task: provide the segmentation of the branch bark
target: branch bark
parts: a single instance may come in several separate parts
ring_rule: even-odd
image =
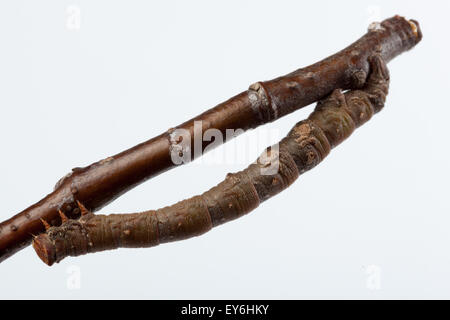
[[[368,57],[378,52],[386,62],[415,46],[423,38],[418,23],[413,20],[407,20],[402,17],[396,16],[377,24],[372,24],[367,33],[358,40],[343,50],[315,64],[270,81],[258,82],[245,91],[177,127],[189,131],[193,140],[194,134],[194,121],[201,121],[203,131],[212,128],[219,129],[223,134],[228,129],[240,129],[247,130],[272,121],[324,97],[337,88],[348,89],[360,88],[365,82],[369,70]],[[61,210],[72,219],[80,216],[80,210],[76,205],[76,201],[80,201],[93,213],[140,183],[175,166],[171,158],[171,151],[178,146],[171,135],[172,129],[158,136],[121,153],[98,162],[84,168],[76,168],[68,175],[58,182],[53,192],[40,201],[0,224],[0,262],[31,243],[32,236],[44,231],[41,218],[53,225],[58,225],[62,222],[57,210]],[[207,147],[205,142],[201,148]]]
[[[279,144],[270,148],[245,170],[234,174],[228,174],[223,182],[201,195],[193,197],[162,209],[130,214],[95,215],[80,205],[83,215],[79,220],[68,219],[62,214],[64,221],[60,227],[48,227],[47,233],[41,234],[34,239],[33,246],[38,255],[46,264],[51,265],[68,256],[75,256],[122,247],[151,247],[161,243],[184,239],[203,234],[213,227],[237,218],[255,209],[259,204],[285,189],[295,181],[299,175],[320,163],[332,149],[352,134],[355,129],[371,119],[372,115],[382,109],[388,92],[389,76],[385,63],[380,56],[376,55],[370,58],[372,72],[363,90],[350,90],[344,94],[341,90],[336,90],[326,99],[318,103],[317,107],[307,120],[299,122]],[[267,172],[267,167],[277,168],[272,172]]]

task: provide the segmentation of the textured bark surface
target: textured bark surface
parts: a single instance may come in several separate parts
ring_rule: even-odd
[[[254,83],[248,90],[209,110],[199,116],[176,127],[190,131],[193,140],[194,134],[194,121],[201,120],[203,132],[210,128],[215,128],[224,133],[226,129],[249,129],[274,120],[322,98],[338,88],[347,89],[360,87],[364,84],[369,67],[367,59],[376,52],[380,52],[381,56],[386,62],[415,46],[422,38],[418,23],[396,16],[377,24],[373,24],[362,38],[340,52],[308,67],[300,69],[282,77],[269,81]],[[146,180],[175,166],[169,152],[178,145],[171,137],[172,129],[163,134],[123,152],[83,168],[76,168],[56,185],[55,190],[40,201],[8,220],[0,223],[0,262],[31,243],[32,236],[44,231],[40,218],[53,225],[59,225],[61,221],[57,210],[62,210],[71,218],[79,217],[80,211],[76,204],[77,200],[83,202],[89,210],[96,211],[130,189]]]
[[[67,219],[61,212],[64,223],[59,227],[47,227],[47,232],[36,237],[32,243],[39,257],[49,266],[68,256],[74,256],[122,247],[151,247],[162,243],[185,239],[203,234],[213,227],[240,217],[256,208],[259,204],[285,189],[295,181],[299,175],[320,163],[334,147],[351,135],[353,131],[371,118],[373,114],[381,110],[388,92],[389,76],[386,66],[380,55],[376,55],[370,58],[371,72],[368,80],[362,90],[352,90],[345,93],[336,89],[328,98],[319,102],[313,113],[306,120],[299,122],[279,144],[270,148],[245,170],[227,176],[223,182],[202,194],[161,209],[129,214],[95,215],[80,205],[83,216],[78,220]],[[265,169],[269,166],[278,168],[272,173],[268,175]]]

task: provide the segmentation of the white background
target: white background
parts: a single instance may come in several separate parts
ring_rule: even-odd
[[[50,268],[41,262],[30,247],[0,264],[0,298],[393,298],[450,298],[450,217],[448,197],[449,165],[448,133],[450,84],[448,28],[450,2],[446,1],[154,1],[5,1],[0,3],[0,220],[6,219],[37,201],[50,192],[55,182],[73,167],[87,165],[153,137],[244,90],[254,81],[271,79],[317,61],[341,49],[364,34],[369,22],[398,14],[419,20],[425,37],[416,48],[390,62],[391,90],[385,109],[335,150],[316,168],[300,177],[295,184],[245,217],[217,228],[201,237],[148,249],[123,249],[66,259]],[[103,209],[102,213],[139,211],[158,208],[204,191],[221,181],[227,172],[243,169],[266,146],[284,136],[296,122],[306,117],[314,107],[310,106],[242,136],[218,150],[236,157],[240,145],[251,151],[244,161],[237,163],[210,164],[198,161],[163,174],[138,187]],[[213,157],[211,152],[203,160]]]

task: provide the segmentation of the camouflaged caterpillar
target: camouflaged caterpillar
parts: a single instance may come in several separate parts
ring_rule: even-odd
[[[203,234],[213,227],[235,219],[253,210],[261,203],[285,189],[295,181],[299,175],[320,163],[332,149],[352,134],[355,129],[363,124],[383,108],[388,91],[389,74],[385,63],[380,54],[369,57],[370,71],[367,81],[361,90],[351,90],[344,93],[340,90],[335,90],[330,96],[320,101],[307,119],[298,123],[279,144],[278,151],[273,153],[269,147],[266,152],[271,160],[278,162],[278,171],[271,175],[261,175],[261,168],[266,165],[261,158],[244,170],[233,174],[228,174],[224,181],[202,194],[161,209],[129,214],[96,215],[85,208],[82,204],[78,203],[82,215],[79,220],[69,219],[60,211],[62,222],[61,226],[51,226],[43,220],[47,232],[34,238],[33,246],[37,254],[46,264],[51,265],[68,256],[75,256],[122,247],[151,247],[162,243],[185,239]]]
[[[365,84],[369,68],[368,57],[379,52],[386,63],[401,54],[415,47],[423,38],[419,23],[397,15],[378,23],[372,24],[366,34],[342,50],[320,61],[271,80],[254,83],[249,88],[195,117],[159,135],[112,156],[82,168],[74,168],[70,174],[61,179],[53,191],[37,202],[8,219],[0,223],[0,263],[31,243],[34,235],[46,231],[40,219],[44,219],[55,226],[62,222],[57,210],[63,210],[68,217],[75,219],[80,218],[80,210],[75,203],[78,199],[92,212],[96,212],[115,199],[145,181],[200,155],[219,144],[204,142],[202,146],[203,152],[186,152],[186,147],[177,145],[181,140],[175,138],[172,134],[175,129],[191,133],[191,143],[195,143],[195,124],[199,121],[203,124],[202,131],[212,129],[221,131],[225,135],[228,130],[248,130],[272,121],[328,96],[335,88],[358,90]],[[172,157],[173,152],[178,152],[178,156]],[[184,160],[179,163],[179,157]]]

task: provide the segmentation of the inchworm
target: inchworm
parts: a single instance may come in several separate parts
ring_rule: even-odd
[[[201,122],[203,132],[210,129],[217,130],[226,135],[226,130],[246,130],[274,120],[327,96],[335,89],[358,89],[365,83],[369,65],[366,58],[379,51],[385,62],[414,47],[422,38],[422,34],[416,21],[396,16],[379,23],[372,24],[367,33],[354,43],[337,53],[314,64],[269,81],[256,82],[248,89],[198,116],[160,135],[120,153],[82,168],[75,168],[56,184],[54,191],[38,202],[0,224],[0,262],[30,243],[32,236],[45,231],[39,219],[44,219],[52,225],[59,225],[61,221],[57,210],[62,210],[71,218],[80,217],[80,211],[75,202],[80,200],[90,211],[94,212],[132,188],[150,178],[178,165],[170,155],[180,147],[172,135],[175,129],[188,131],[193,141],[196,121]],[[205,150],[213,145],[205,141],[199,149]]]
[[[267,151],[245,170],[232,174],[228,174],[224,181],[202,194],[161,209],[129,214],[94,215],[79,203],[82,216],[79,220],[68,219],[61,211],[62,225],[58,227],[52,227],[44,221],[47,232],[34,238],[33,245],[39,257],[49,266],[68,256],[75,256],[122,247],[151,247],[162,243],[185,239],[203,234],[213,227],[235,219],[255,209],[259,204],[280,192],[293,183],[299,175],[314,167],[323,160],[334,147],[350,136],[353,131],[367,121],[384,106],[389,84],[389,74],[385,63],[380,54],[369,57],[371,71],[367,81],[361,90],[351,90],[344,93],[337,88],[330,96],[319,102],[314,111],[307,119],[298,123],[279,144],[277,148],[268,147]],[[264,168],[276,162],[278,169],[274,174],[262,174]]]

